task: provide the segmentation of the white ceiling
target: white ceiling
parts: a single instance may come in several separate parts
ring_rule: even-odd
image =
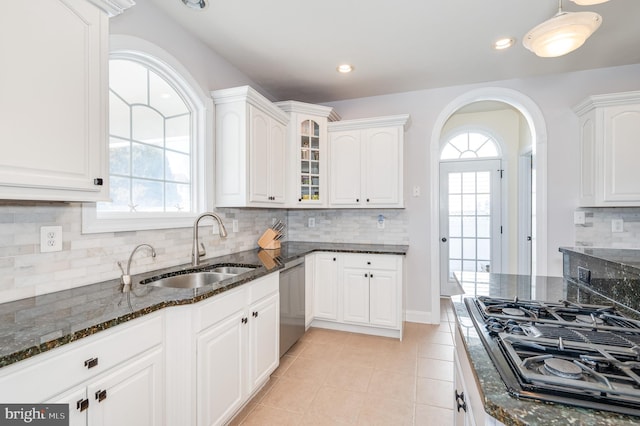
[[[568,0],[562,0],[565,11],[591,11],[599,13],[603,19],[600,29],[578,50],[560,58],[539,58],[522,46],[522,38],[531,28],[554,15],[559,5],[556,0],[212,0],[203,12],[184,7],[181,0],[147,0],[156,4],[184,27],[200,38],[229,62],[245,73],[277,100],[294,100],[316,103],[408,91],[640,63],[640,0],[613,0],[599,5],[579,6]],[[507,51],[495,51],[491,47],[493,41],[504,36],[517,37],[516,45]],[[347,75],[336,73],[336,66],[342,63],[353,63],[355,71]]]

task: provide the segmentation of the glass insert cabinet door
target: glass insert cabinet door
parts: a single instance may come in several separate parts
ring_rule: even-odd
[[[316,201],[321,200],[320,183],[321,178],[320,173],[320,163],[321,159],[320,144],[320,124],[313,120],[309,119],[300,122],[300,195],[299,202]]]

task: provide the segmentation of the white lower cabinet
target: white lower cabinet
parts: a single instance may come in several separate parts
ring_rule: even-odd
[[[152,314],[147,317],[134,320],[97,334],[0,369],[0,401],[7,403],[68,403],[71,426],[117,425],[132,426],[147,425],[152,426],[165,424],[163,333],[163,319],[161,314]]]
[[[325,327],[396,337],[402,337],[402,313],[403,259],[401,255],[361,254],[345,253],[317,253],[315,258],[314,293],[314,326]]]
[[[274,273],[208,301],[202,302],[202,306],[196,306],[194,328],[199,331],[196,336],[196,398],[197,422],[198,426],[223,424],[233,416],[269,378],[279,364],[279,273]]]
[[[164,405],[162,389],[163,373],[163,365],[162,350],[158,348],[127,362],[123,365],[89,383],[78,388],[53,398],[47,402],[58,403],[68,403],[70,407],[70,426],[79,426],[83,425],[96,426],[120,425],[125,426],[151,426],[163,424],[162,408]]]

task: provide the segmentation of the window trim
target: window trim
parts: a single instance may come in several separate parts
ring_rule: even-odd
[[[110,37],[111,49],[109,59],[127,59],[137,61],[150,68],[160,76],[173,83],[184,96],[185,101],[193,113],[192,132],[194,143],[191,155],[193,211],[188,213],[172,212],[160,213],[148,212],[131,215],[119,213],[102,213],[99,218],[95,203],[82,203],[82,233],[86,234],[91,233],[112,232],[191,227],[199,212],[211,209],[213,197],[212,190],[214,157],[211,141],[213,133],[213,122],[212,118],[213,102],[205,93],[184,66],[168,53],[150,42],[131,36],[114,35]],[[109,157],[105,153],[107,162]]]
[[[504,155],[504,147],[503,142],[500,137],[491,130],[477,125],[465,125],[456,128],[444,135],[444,136],[441,140],[438,156],[438,161],[441,162],[469,161],[473,161],[491,159],[503,159]],[[469,157],[453,159],[442,159],[442,153],[445,147],[449,144],[452,139],[458,136],[470,133],[474,133],[481,134],[494,141],[498,152],[496,156],[471,158]]]

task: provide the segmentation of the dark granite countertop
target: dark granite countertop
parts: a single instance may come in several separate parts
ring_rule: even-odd
[[[560,247],[559,251],[563,253],[605,262],[616,268],[632,274],[640,274],[640,250],[636,249],[595,248],[577,247]]]
[[[453,296],[457,325],[460,331],[475,374],[475,379],[483,393],[485,410],[488,414],[507,425],[607,425],[616,426],[640,424],[640,418],[615,413],[581,408],[560,404],[555,404],[523,399],[517,399],[509,395],[505,385],[493,364],[476,330],[463,301],[463,297],[474,297],[482,295],[493,297],[531,299],[553,302],[563,299],[572,300],[572,292],[568,287],[576,285],[558,277],[536,277],[532,279],[528,276],[465,272],[462,276],[460,282],[465,291],[465,295]]]
[[[167,307],[195,303],[244,284],[281,268],[284,263],[315,251],[390,254],[405,255],[409,246],[365,244],[343,244],[292,242],[284,242],[280,250],[251,250],[203,260],[198,270],[221,265],[237,264],[258,266],[250,272],[222,281],[217,284],[195,289],[182,289],[142,286],[139,282],[154,276],[176,274],[191,268],[191,264],[186,264],[132,276],[134,287],[129,301],[120,291],[120,281],[117,279],[6,303],[0,305],[0,368],[125,322]]]

